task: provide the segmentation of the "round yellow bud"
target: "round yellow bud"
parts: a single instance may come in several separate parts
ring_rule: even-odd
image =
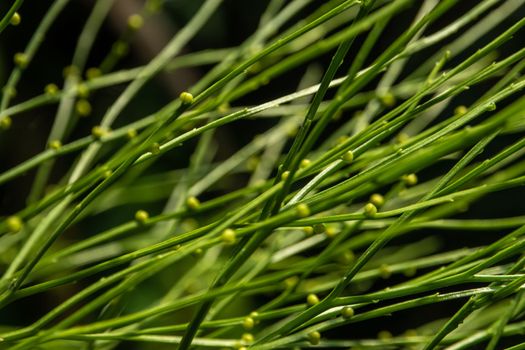
[[[200,205],[200,201],[195,197],[193,196],[186,198],[186,205],[189,209],[194,210],[198,209]]]
[[[230,228],[228,228],[224,230],[221,235],[221,239],[225,244],[230,245],[234,244],[236,241],[236,234],[234,230]]]
[[[462,105],[458,106],[454,109],[454,114],[458,116],[461,116],[467,113],[468,112],[468,108],[466,106]]]
[[[243,321],[243,327],[247,330],[253,329],[254,325],[255,327],[255,322],[253,318],[251,317],[246,317]]]
[[[179,96],[180,99],[183,104],[189,104],[193,103],[193,100],[194,98],[192,94],[188,92],[182,92]]]
[[[115,42],[112,47],[112,51],[117,55],[119,56],[123,56],[126,55],[129,49],[129,47],[127,43],[119,40],[120,41]]]
[[[12,98],[16,97],[17,93],[17,91],[15,87],[11,86],[6,86],[1,90],[5,93],[10,97]]]
[[[318,304],[320,301],[317,295],[312,293],[310,295],[309,293],[306,299],[308,305],[312,306]]]
[[[383,330],[378,333],[378,338],[382,340],[392,339],[391,338],[393,337],[392,333],[386,330]]]
[[[308,333],[308,341],[313,345],[317,345],[319,344],[321,339],[321,335],[320,332],[316,331]]]
[[[63,70],[63,75],[64,77],[73,76],[78,76],[79,74],[79,68],[73,65],[69,65],[71,66],[66,66]]]
[[[11,127],[12,123],[12,121],[10,117],[9,116],[5,116],[0,118],[0,129],[5,130],[9,129]]]
[[[250,333],[244,333],[241,338],[244,343],[252,343],[254,340],[254,336]]]
[[[304,203],[301,203],[297,205],[296,210],[297,215],[302,218],[306,217],[310,215],[310,209],[308,205]]]
[[[387,107],[393,107],[396,103],[396,99],[394,95],[392,93],[388,92],[387,92],[380,98],[383,105]]]
[[[377,207],[381,207],[384,203],[384,198],[381,194],[375,193],[371,195],[369,200],[370,202],[371,203]]]
[[[88,97],[90,92],[89,89],[86,84],[82,83],[76,86],[76,92],[77,96],[84,98],[86,98]]]
[[[284,180],[286,180],[290,175],[290,171],[284,171],[281,175],[281,179]]]
[[[23,225],[23,222],[21,218],[17,216],[9,216],[6,220],[6,225],[9,232],[14,233],[18,232],[22,229]]]
[[[49,95],[54,96],[58,94],[59,90],[58,86],[56,84],[50,83],[51,84],[47,84],[44,89],[44,92]]]
[[[338,233],[339,233],[337,229],[333,226],[328,226],[324,232],[327,237],[327,238],[331,239],[335,238]]]
[[[374,204],[370,203],[367,203],[364,208],[364,215],[369,218],[370,218],[374,217],[377,213],[377,208]]]
[[[29,61],[29,57],[24,53],[19,52],[15,54],[13,58],[14,62],[17,66],[21,68],[25,68],[28,65]]]
[[[10,20],[10,24],[14,26],[18,26],[21,22],[21,17],[19,13],[17,12],[15,12],[11,18]]]
[[[91,114],[92,110],[92,109],[91,105],[89,101],[85,99],[81,99],[77,101],[75,105],[75,109],[78,114],[83,117],[89,116]]]
[[[61,141],[57,139],[49,142],[49,148],[54,150],[58,150],[62,145]]]
[[[137,132],[136,129],[129,128],[131,129],[128,129],[126,133],[126,137],[129,139],[132,139],[136,137],[137,136]]]
[[[309,226],[305,227],[303,227],[303,231],[307,236],[311,236],[314,232],[314,231],[313,227]]]
[[[143,26],[144,22],[144,21],[141,15],[137,14],[132,14],[128,19],[128,27],[133,30],[137,30],[141,28]]]
[[[285,288],[289,289],[294,287],[298,284],[299,280],[299,277],[295,276],[292,276],[285,279],[284,284]]]
[[[300,168],[308,168],[306,167],[310,166],[311,162],[309,159],[303,159],[300,164]]]
[[[143,210],[138,210],[135,214],[135,219],[138,223],[143,224],[149,219],[149,214],[147,211]]]
[[[351,163],[353,161],[354,157],[353,152],[350,150],[348,150],[344,155],[343,153],[342,160],[347,163]]]
[[[346,306],[341,309],[341,314],[343,318],[348,319],[354,316],[355,313],[353,308],[348,306]]]
[[[412,173],[410,174],[405,175],[402,177],[402,181],[408,186],[413,186],[417,184],[418,183],[418,179],[416,174]]]
[[[107,130],[104,128],[100,126],[94,126],[91,131],[92,136],[97,140],[101,138],[107,134]]]
[[[91,67],[86,70],[86,74],[85,75],[88,80],[91,80],[101,76],[102,75],[102,71],[99,68],[95,67]]]

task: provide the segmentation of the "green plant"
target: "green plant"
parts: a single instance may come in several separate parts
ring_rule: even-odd
[[[454,16],[460,0],[393,0],[269,1],[255,32],[236,47],[179,54],[223,4],[221,0],[205,0],[191,19],[147,65],[131,69],[115,70],[132,36],[160,6],[160,1],[148,0],[142,12],[128,18],[128,35],[117,41],[98,68],[89,68],[86,62],[113,1],[97,0],[80,36],[61,89],[49,83],[41,95],[10,105],[20,79],[33,62],[49,28],[58,21],[69,0],[55,0],[22,53],[15,54],[13,70],[3,88],[0,109],[1,138],[26,117],[22,113],[47,105],[59,106],[44,150],[0,173],[0,185],[7,186],[32,170],[37,170],[24,208],[13,208],[0,222],[0,247],[3,274],[0,283],[0,348],[100,349],[156,346],[241,348],[348,347],[387,349],[404,348],[427,349],[523,348],[524,314],[525,219],[521,197],[525,180],[525,118],[524,79],[523,18],[509,24],[506,17],[524,10],[520,0],[472,2],[461,16]],[[185,92],[152,114],[133,120],[126,109],[156,75],[190,66],[211,66],[205,75]],[[246,120],[235,132],[261,124],[267,130],[222,158],[215,157],[221,146],[219,132]],[[91,93],[123,83],[128,85],[100,116],[92,109]],[[269,88],[284,91],[273,80],[304,67],[298,89],[269,100],[261,99]],[[31,6],[16,0],[2,18],[0,27],[24,24],[24,14]],[[46,295],[45,313],[23,317],[34,321],[18,326],[14,312],[31,313],[24,301]],[[68,156],[76,159],[50,191],[54,162]],[[93,119],[91,135],[75,139],[71,133],[81,116]],[[364,332],[361,325],[382,327],[385,316],[394,324],[376,337]],[[385,33],[406,18],[412,19],[394,39]],[[188,153],[192,156],[162,168],[168,155]],[[469,248],[456,247],[455,240],[477,234]],[[411,309],[420,314],[411,322],[401,320]],[[432,312],[434,305],[450,305],[444,314]],[[243,97],[256,96],[258,103],[247,106]],[[115,219],[100,220],[102,213],[118,213]],[[495,215],[468,209],[478,204]],[[320,70],[323,54],[332,59]]]

